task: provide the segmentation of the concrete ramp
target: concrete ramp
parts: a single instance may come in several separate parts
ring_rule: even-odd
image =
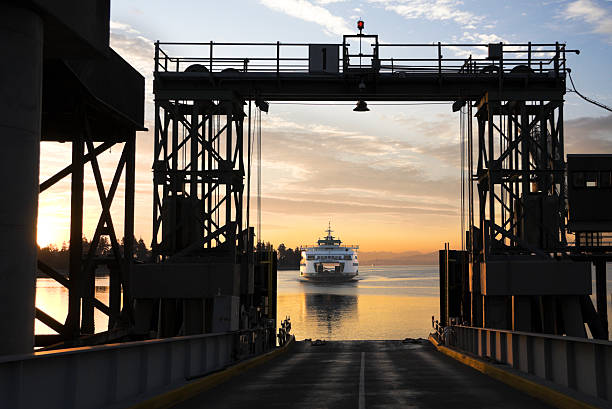
[[[400,341],[346,341],[328,342],[324,345],[315,346],[308,342],[298,342],[289,353],[233,378],[229,381],[175,406],[182,409],[208,408],[305,408],[480,408],[548,408],[545,404],[452,359],[440,353],[427,341],[423,340],[405,344]]]

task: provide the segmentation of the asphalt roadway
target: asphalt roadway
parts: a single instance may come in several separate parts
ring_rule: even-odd
[[[550,408],[539,401],[454,360],[440,353],[428,342],[404,344],[400,341],[345,341],[329,342],[319,347],[303,341],[295,344],[290,352],[246,372],[220,385],[175,406],[181,409],[212,408],[296,408],[301,409],[330,408],[445,408]]]

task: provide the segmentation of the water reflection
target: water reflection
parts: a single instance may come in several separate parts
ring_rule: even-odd
[[[292,320],[292,330],[298,339],[308,338],[334,340],[361,339],[402,339],[406,337],[426,337],[430,329],[432,315],[437,315],[439,303],[438,296],[437,266],[388,266],[365,269],[360,272],[361,280],[357,282],[328,284],[301,282],[297,271],[279,271],[278,286],[278,317],[290,315]]]
[[[438,266],[378,266],[374,268],[365,267],[360,270],[361,281],[349,283],[324,284],[299,281],[299,271],[278,271],[278,323],[287,315],[291,316],[293,332],[299,340],[306,338],[336,340],[365,339],[402,339],[406,337],[426,337],[430,331],[432,314],[438,316],[439,307]],[[68,291],[52,279],[38,278],[35,305],[61,322],[66,319],[68,301]],[[96,277],[95,292],[98,299],[108,306],[109,299],[109,281],[107,277]],[[108,317],[96,309],[94,313],[95,331],[99,332],[107,329]],[[53,330],[36,320],[35,329],[36,334],[53,334]],[[608,314],[612,318],[612,295],[608,301]],[[608,295],[612,290],[612,278],[609,274]],[[612,334],[612,319],[610,319],[610,329]],[[612,271],[612,265],[608,265],[608,271]]]
[[[345,323],[354,320],[357,312],[357,305],[358,297],[353,295],[325,294],[305,294],[305,306],[307,318],[317,323],[318,328],[318,332],[326,332],[328,340],[334,337],[333,331]]]
[[[64,322],[66,318],[68,309],[68,290],[60,284],[54,280],[49,278],[38,278],[36,282],[37,284],[35,305],[39,308],[60,322]],[[108,277],[95,277],[95,297],[107,306],[109,302],[109,281]],[[101,332],[108,330],[108,317],[98,309],[94,309],[94,318],[95,332]],[[53,334],[56,332],[38,320],[35,320],[35,334]]]

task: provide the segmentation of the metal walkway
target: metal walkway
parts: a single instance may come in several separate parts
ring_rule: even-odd
[[[437,352],[429,342],[418,344],[403,344],[398,341],[340,341],[330,342],[323,346],[311,346],[309,342],[298,342],[291,352],[252,370],[176,406],[181,409],[266,407],[271,408],[396,408],[548,408],[544,404]]]

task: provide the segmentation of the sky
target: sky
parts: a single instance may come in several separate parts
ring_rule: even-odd
[[[351,106],[273,104],[262,119],[262,240],[291,247],[315,242],[331,219],[332,227],[344,242],[360,244],[362,251],[411,252],[434,252],[448,242],[455,248],[460,245],[460,178],[459,117],[448,105],[372,106],[369,113],[354,113]],[[558,1],[387,0],[250,0],[201,1],[112,0],[110,45],[146,78],[146,131],[137,135],[136,234],[150,244],[152,224],[153,97],[152,93],[153,41],[172,42],[259,42],[340,43],[344,34],[354,34],[357,19],[364,19],[367,33],[378,34],[382,43],[489,43],[564,42],[581,53],[567,57],[578,91],[607,105],[612,105],[612,1],[594,0]],[[566,153],[612,153],[612,114],[567,93],[565,111]],[[42,246],[69,240],[69,177],[40,196],[38,243]],[[66,166],[70,156],[70,145],[44,142],[41,147],[41,181]],[[86,170],[85,205],[85,236],[91,239],[99,213],[98,199],[90,168]],[[108,186],[122,149],[118,146],[100,157]],[[121,237],[123,189],[118,190],[112,210],[115,227]]]

